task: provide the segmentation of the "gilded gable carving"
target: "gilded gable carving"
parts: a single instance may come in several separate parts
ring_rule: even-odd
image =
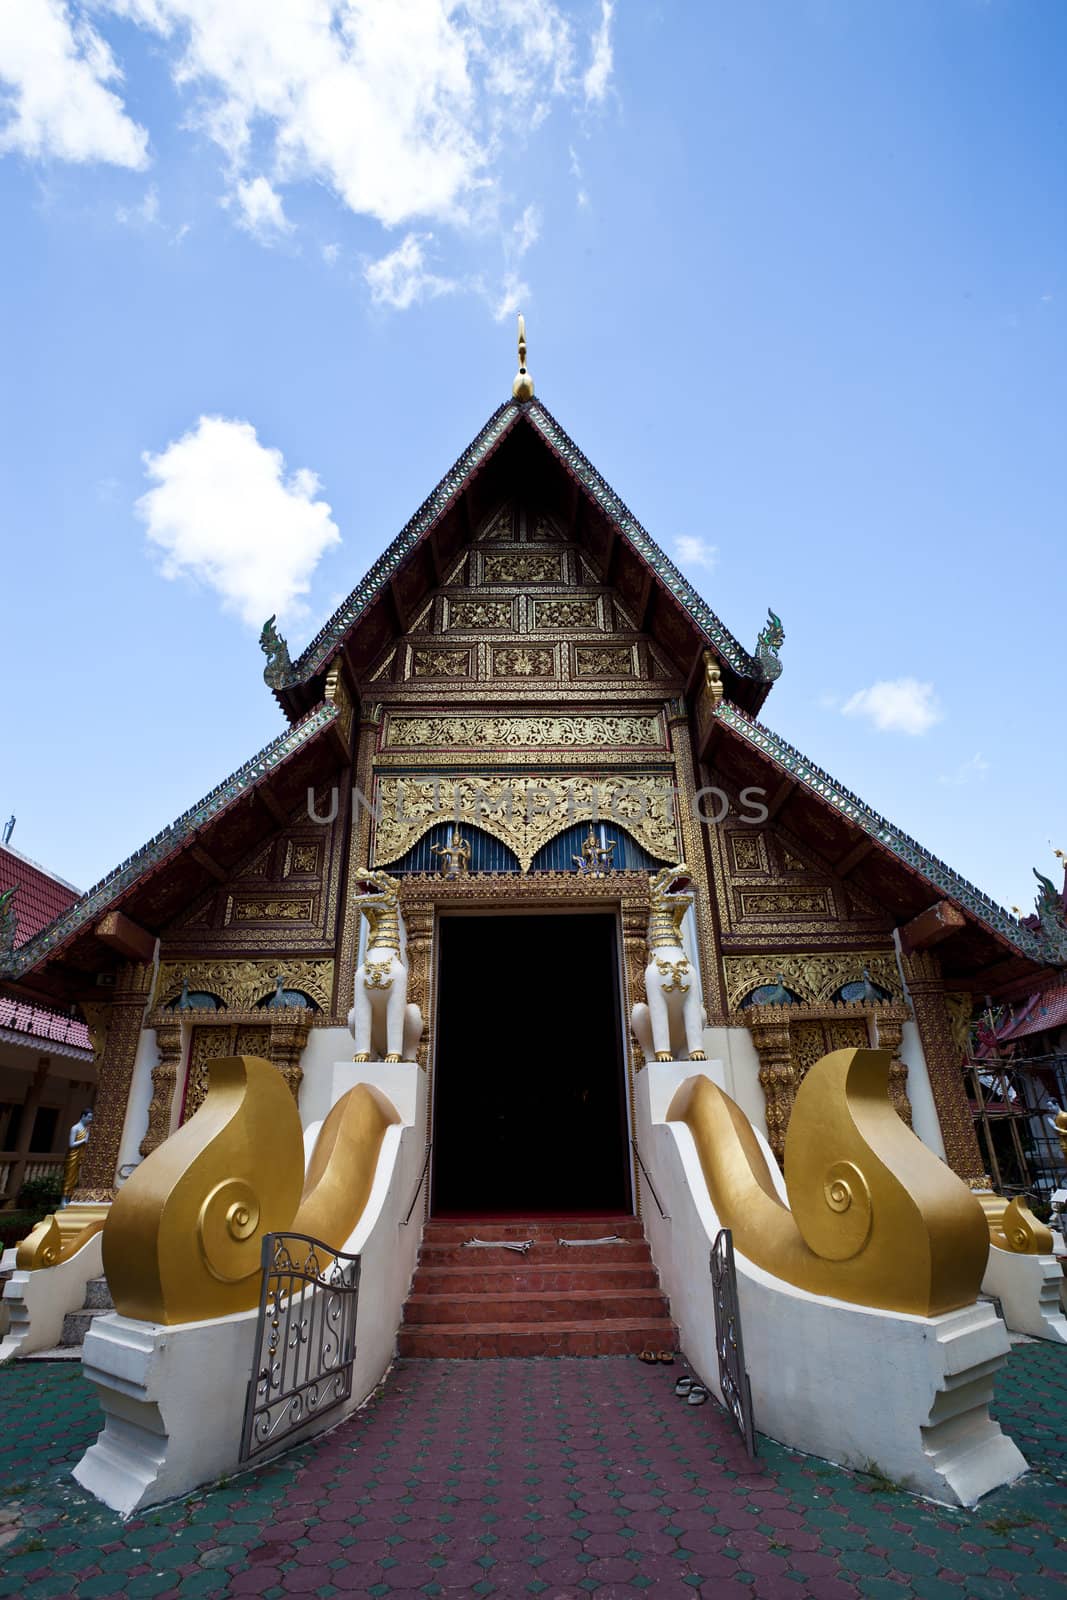
[[[600,628],[599,602],[594,598],[570,598],[533,599],[533,628]]]
[[[797,915],[830,917],[834,915],[833,899],[828,889],[820,888],[807,889],[787,889],[762,891],[742,890],[736,891],[739,910],[741,917],[761,919],[784,915]]]
[[[434,677],[439,678],[471,676],[471,653],[469,649],[460,650],[438,649],[417,649],[412,650],[411,665],[412,675],[416,677]]]
[[[481,542],[503,541],[510,542],[515,538],[515,508],[509,504],[503,507],[493,515],[478,537]]]
[[[632,676],[634,672],[634,652],[631,646],[611,647],[613,646],[575,646],[575,671],[577,677],[611,677]]]
[[[395,749],[524,749],[664,747],[663,721],[658,713],[584,714],[551,716],[529,715],[474,715],[436,716],[389,713],[384,747]]]
[[[245,897],[228,897],[224,925],[244,923],[269,923],[295,921],[312,921],[316,902],[313,896],[297,898],[275,898],[265,899]]]
[[[164,1009],[180,996],[183,979],[188,982],[190,990],[211,993],[222,999],[227,1009],[246,1012],[254,1009],[260,1001],[272,994],[279,969],[283,971],[287,988],[308,994],[326,1012],[331,1011],[334,968],[333,958],[307,959],[287,957],[280,960],[243,960],[211,959],[161,962],[154,1000],[155,1009]]]
[[[506,552],[487,552],[484,557],[484,578],[487,583],[505,584],[529,582],[561,582],[563,574],[562,554],[555,551],[545,552],[525,548]]]
[[[451,775],[435,778],[380,776],[377,785],[379,819],[375,828],[374,864],[387,865],[406,853],[428,829],[445,818],[469,823],[499,839],[513,851],[526,872],[539,848],[572,825],[600,818],[625,828],[658,860],[677,858],[678,847],[672,783],[668,774],[627,773],[619,776],[562,776],[528,780],[517,774]]]
[[[447,604],[446,626],[449,630],[486,629],[513,629],[513,604],[511,600],[450,599]]]
[[[736,1010],[745,996],[761,985],[775,983],[780,973],[783,984],[808,1005],[826,1005],[844,984],[860,981],[866,967],[874,984],[886,992],[895,1000],[903,997],[895,955],[892,951],[862,950],[841,954],[768,952],[755,956],[725,956],[724,961],[727,1000],[730,1010]]]
[[[531,520],[530,529],[530,538],[532,542],[565,542],[565,536],[550,517],[543,513],[539,513]]]
[[[494,677],[549,677],[556,673],[555,650],[545,647],[517,646],[502,648],[495,648],[492,653],[492,673]]]
[[[765,841],[762,834],[753,829],[732,831],[728,836],[729,848],[734,870],[739,874],[752,873],[766,873],[768,869]]]

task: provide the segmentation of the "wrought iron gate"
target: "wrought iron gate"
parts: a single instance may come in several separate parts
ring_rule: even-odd
[[[351,1396],[360,1267],[360,1256],[343,1254],[307,1235],[270,1233],[263,1239],[262,1284],[251,1378],[248,1386],[239,1459],[248,1460]]]
[[[710,1258],[716,1325],[716,1345],[720,1384],[724,1402],[740,1433],[751,1458],[757,1455],[750,1384],[745,1366],[732,1237],[730,1229],[721,1229],[715,1239]]]

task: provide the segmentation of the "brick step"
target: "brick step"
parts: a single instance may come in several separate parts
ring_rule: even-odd
[[[593,1290],[506,1296],[496,1295],[411,1294],[404,1311],[404,1327],[419,1324],[547,1324],[667,1316],[666,1301],[658,1288],[609,1292]]]
[[[561,1247],[553,1240],[536,1242],[525,1255],[503,1248],[469,1248],[459,1241],[445,1242],[435,1241],[431,1235],[425,1235],[420,1259],[422,1264],[436,1269],[450,1266],[479,1267],[518,1265],[571,1267],[584,1265],[605,1267],[649,1262],[649,1250],[644,1238],[626,1238],[623,1243],[614,1245]]]
[[[409,1359],[484,1359],[498,1357],[584,1357],[635,1354],[647,1348],[673,1351],[676,1347],[676,1331],[668,1316],[648,1318],[612,1318],[570,1323],[489,1323],[481,1325],[423,1324],[400,1328],[398,1354]]]
[[[561,1292],[588,1289],[608,1291],[658,1288],[655,1269],[647,1259],[604,1266],[593,1262],[576,1264],[568,1259],[570,1252],[560,1252],[562,1260],[538,1261],[532,1251],[525,1266],[518,1257],[515,1263],[446,1265],[422,1264],[416,1272],[411,1292],[421,1295],[442,1294],[499,1294]]]
[[[533,1221],[495,1221],[491,1219],[432,1219],[425,1225],[424,1236],[426,1243],[462,1243],[473,1237],[485,1240],[527,1240],[554,1243],[560,1238],[596,1238],[617,1235],[629,1240],[644,1240],[643,1226],[639,1218],[627,1216],[594,1219],[580,1218],[540,1219]]]

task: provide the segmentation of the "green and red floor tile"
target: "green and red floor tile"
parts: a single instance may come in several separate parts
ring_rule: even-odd
[[[632,1358],[400,1362],[370,1404],[328,1437],[254,1472],[123,1523],[80,1491],[69,1472],[101,1425],[94,1394],[77,1366],[28,1363],[0,1370],[0,1594],[43,1600],[154,1596],[166,1600],[222,1596],[307,1597],[410,1595],[532,1597],[748,1595],[755,1600],[907,1600],[1060,1600],[1067,1584],[1067,1350],[1029,1343],[1016,1347],[999,1381],[997,1413],[1032,1465],[1026,1478],[965,1513],[921,1501],[875,1475],[855,1476],[761,1439],[761,1460],[753,1467],[717,1406],[685,1406],[672,1392],[681,1365],[649,1367]]]

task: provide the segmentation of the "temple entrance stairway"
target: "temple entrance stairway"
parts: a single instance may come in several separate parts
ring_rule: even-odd
[[[674,1351],[677,1338],[639,1217],[600,1216],[534,1220],[432,1219],[426,1224],[417,1268],[399,1332],[398,1351],[402,1357],[446,1359],[539,1356],[588,1356],[634,1354],[643,1350]],[[524,1255],[506,1247],[528,1240],[533,1241]],[[619,1243],[592,1243],[616,1235]],[[470,1239],[486,1240],[486,1245],[467,1245]],[[561,1244],[562,1239],[591,1242]]]

